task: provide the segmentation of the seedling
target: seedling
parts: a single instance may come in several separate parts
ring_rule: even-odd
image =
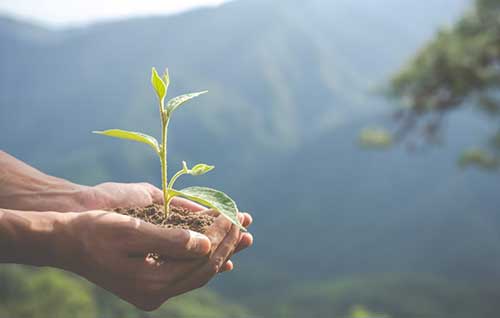
[[[162,140],[161,144],[153,137],[143,133],[114,129],[92,132],[98,134],[145,143],[151,147],[159,157],[161,165],[161,175],[165,217],[168,218],[170,210],[170,203],[173,198],[177,196],[186,198],[212,209],[216,210],[226,217],[233,223],[240,227],[240,229],[245,230],[241,225],[237,216],[238,210],[236,204],[229,196],[222,192],[214,189],[203,187],[190,187],[180,190],[173,189],[176,180],[182,175],[187,174],[195,176],[200,176],[214,169],[214,166],[203,164],[198,164],[191,168],[188,167],[185,161],[182,162],[182,169],[175,174],[169,181],[167,170],[168,165],[167,156],[168,126],[173,112],[186,102],[208,92],[205,91],[178,96],[169,100],[165,106],[165,100],[170,82],[168,68],[161,78],[154,67],[152,71],[151,83],[157,95],[161,120],[162,132]]]

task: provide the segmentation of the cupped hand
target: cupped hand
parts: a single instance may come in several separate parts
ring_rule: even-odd
[[[80,213],[68,213],[63,226],[58,229],[59,234],[55,243],[60,251],[61,259],[60,267],[75,272],[127,301],[144,310],[153,310],[172,297],[203,286],[217,273],[232,268],[229,257],[238,250],[251,245],[252,237],[247,233],[240,233],[239,229],[222,216],[218,216],[204,235],[186,230],[161,228],[134,218],[104,211],[91,211]],[[240,221],[248,226],[251,222],[251,217],[247,214],[240,214]],[[149,256],[152,253],[159,255],[161,262]],[[207,210],[199,213],[213,213]]]
[[[122,183],[106,182],[90,188],[86,191],[83,202],[83,210],[104,209],[110,209],[120,207],[135,207],[146,206],[154,203],[163,204],[163,196],[162,191],[153,185],[145,182],[139,183]],[[198,212],[206,210],[206,208],[193,202],[176,196],[171,202],[171,206],[177,206],[185,208],[194,212]],[[241,237],[240,242],[236,250],[237,252],[249,247],[253,244],[253,237],[248,232]],[[243,217],[241,222],[244,227],[250,226],[252,222],[252,217],[247,213],[242,213]],[[229,271],[235,267],[229,259],[222,268],[222,271]]]

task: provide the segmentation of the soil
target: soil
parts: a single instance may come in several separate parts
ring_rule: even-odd
[[[201,233],[205,233],[208,228],[214,221],[215,217],[211,215],[193,212],[187,209],[180,207],[171,207],[168,219],[165,218],[164,209],[163,205],[154,204],[146,207],[124,208],[116,208],[112,211],[137,218],[142,220],[162,227],[187,229]]]

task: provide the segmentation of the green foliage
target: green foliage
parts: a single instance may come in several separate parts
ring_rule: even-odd
[[[489,152],[485,150],[477,148],[473,148],[467,150],[463,152],[459,159],[459,165],[464,168],[468,166],[474,165],[479,167],[483,169],[487,169],[489,170],[498,168],[499,163],[499,159],[495,156]]]
[[[378,149],[389,148],[393,143],[393,138],[390,132],[383,128],[366,128],[361,131],[359,138],[359,142],[363,147],[370,148]]]
[[[0,292],[2,296],[0,300],[0,308],[8,314],[7,317],[26,318],[30,318],[34,317],[41,318],[61,318],[72,317],[81,318],[96,317],[96,304],[89,291],[88,286],[78,279],[58,271],[51,269],[45,269],[34,271],[13,267],[8,267],[0,268],[0,278],[5,284],[0,285]]]
[[[490,301],[497,294],[489,287],[448,280],[431,275],[421,274],[379,274],[377,275],[367,275],[328,281],[300,286],[290,292],[287,301],[276,306],[274,317],[346,317],[381,318],[398,317],[413,318],[430,317],[451,318],[494,317],[500,308],[496,303]],[[315,312],[310,312],[313,307]]]
[[[114,129],[103,131],[93,131],[95,133],[113,137],[132,140],[145,143],[151,146],[160,157],[162,176],[162,187],[164,199],[165,216],[168,216],[170,203],[173,197],[180,195],[214,209],[218,211],[241,229],[244,230],[239,221],[237,215],[238,211],[235,202],[224,193],[214,189],[197,187],[190,188],[179,191],[174,190],[173,186],[178,177],[184,174],[189,174],[195,176],[200,176],[210,171],[215,167],[204,164],[199,164],[189,170],[183,161],[183,169],[176,174],[174,176],[170,182],[168,182],[167,171],[167,135],[168,127],[172,113],[179,107],[186,102],[207,92],[207,91],[182,95],[171,99],[167,104],[166,109],[164,106],[164,100],[167,94],[167,90],[170,83],[170,77],[167,69],[164,74],[162,79],[158,74],[154,66],[152,69],[151,81],[153,88],[158,96],[161,119],[162,131],[162,142],[160,146],[155,138],[142,133]]]
[[[430,141],[437,135],[442,118],[451,111],[469,105],[474,105],[497,123],[500,112],[500,101],[498,93],[500,86],[500,16],[500,7],[497,0],[476,0],[474,8],[466,13],[453,27],[442,29],[431,42],[426,45],[393,79],[391,90],[392,95],[398,97],[408,108],[402,110],[400,115],[406,128],[417,130],[416,121],[423,122],[425,127],[421,130]]]
[[[62,271],[51,269],[32,269],[28,267],[13,265],[1,265],[0,270],[0,317],[31,318],[66,318],[70,317],[83,318],[152,318],[161,317],[184,318],[202,317],[227,318],[250,317],[251,313],[243,307],[225,301],[215,293],[207,290],[198,290],[182,297],[172,299],[157,310],[151,313],[143,312],[101,288],[92,285],[82,279]]]
[[[390,317],[384,314],[376,313],[375,313],[368,310],[363,306],[361,305],[356,305],[351,308],[348,318],[388,318]]]
[[[500,71],[497,66],[500,61],[500,10],[497,3],[493,1],[485,1],[477,0],[475,8],[467,14],[451,28],[441,30],[433,41],[420,51],[416,57],[398,74],[393,78],[393,94],[407,99],[412,110],[421,113],[428,111],[444,111],[462,106],[462,103],[466,97],[475,95],[488,98],[488,103],[496,103],[491,98],[489,88],[497,89],[500,82]]]
[[[252,317],[251,313],[247,310],[239,306],[224,302],[220,297],[215,294],[210,292],[194,291],[188,295],[170,300],[168,305],[163,306],[158,310],[151,314],[150,318],[160,318],[169,317],[176,318],[187,317],[220,318],[218,317],[235,318]]]

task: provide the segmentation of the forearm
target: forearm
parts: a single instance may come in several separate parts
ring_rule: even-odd
[[[50,266],[62,268],[66,267],[66,263],[64,254],[69,241],[65,239],[64,230],[68,216],[62,213],[52,212],[43,213],[0,209],[0,263],[12,263],[41,266]]]
[[[59,211],[61,212],[83,210],[84,201],[87,187],[75,184],[63,179],[47,175],[36,169],[22,162],[0,150],[0,208],[31,211]]]

